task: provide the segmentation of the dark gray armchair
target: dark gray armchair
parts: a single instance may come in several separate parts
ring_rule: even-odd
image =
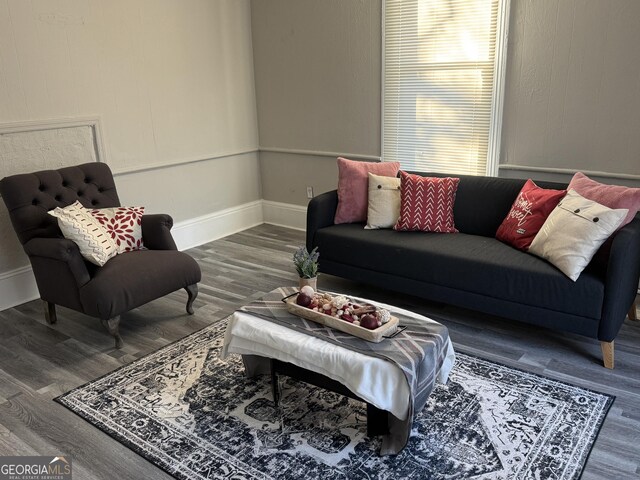
[[[8,210],[14,229],[30,260],[41,298],[45,303],[45,317],[50,324],[56,323],[56,304],[99,318],[115,340],[116,347],[120,347],[122,342],[118,329],[121,314],[184,287],[188,293],[187,312],[193,314],[193,303],[197,295],[197,284],[201,278],[200,268],[193,258],[186,254],[178,251],[170,232],[173,222],[169,215],[144,215],[142,219],[143,243],[147,249],[120,254],[112,258],[101,268],[84,260],[74,242],[63,237],[54,218],[47,213],[51,208],[68,206],[78,200],[87,208],[104,208],[121,206],[112,174],[107,164],[95,162],[61,169],[9,176],[0,181],[0,193]]]

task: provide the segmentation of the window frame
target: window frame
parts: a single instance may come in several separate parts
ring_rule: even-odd
[[[509,21],[511,0],[498,0],[498,6],[496,30],[495,62],[493,75],[494,85],[491,97],[491,107],[485,175],[494,177],[498,176],[500,161],[502,124],[504,107],[505,85],[507,61],[507,49],[509,33]],[[387,0],[382,0],[381,39],[381,82],[380,149],[381,161],[386,161],[384,157],[385,96],[386,38],[386,6]]]

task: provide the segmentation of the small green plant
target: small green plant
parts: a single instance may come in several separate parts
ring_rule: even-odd
[[[303,246],[296,250],[293,256],[293,261],[300,278],[314,278],[317,276],[318,268],[318,262],[319,254],[316,247],[309,253],[306,248]]]

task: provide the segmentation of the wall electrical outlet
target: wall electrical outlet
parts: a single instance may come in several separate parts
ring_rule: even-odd
[[[314,195],[313,194],[313,188],[312,186],[308,186],[306,187],[307,197],[308,199],[312,199]]]

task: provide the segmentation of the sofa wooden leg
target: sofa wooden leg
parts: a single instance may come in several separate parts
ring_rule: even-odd
[[[637,299],[631,306],[630,311],[629,309],[628,315],[629,319],[636,321],[638,320],[637,311],[637,307],[638,307],[637,303]]]
[[[115,339],[115,348],[121,348],[123,344],[122,340],[120,336],[119,331],[120,316],[117,316],[110,319],[104,320],[106,319],[101,319],[102,324]]]
[[[47,301],[43,301],[44,303],[44,308],[45,318],[48,324],[52,325],[56,323],[57,323],[56,305],[53,303]]]
[[[198,288],[197,284],[193,284],[186,287],[185,288],[188,294],[188,299],[186,307],[186,310],[189,315],[194,315],[193,304],[198,294]]]
[[[614,369],[614,341],[609,342],[601,341],[601,346],[604,366],[609,369]]]

